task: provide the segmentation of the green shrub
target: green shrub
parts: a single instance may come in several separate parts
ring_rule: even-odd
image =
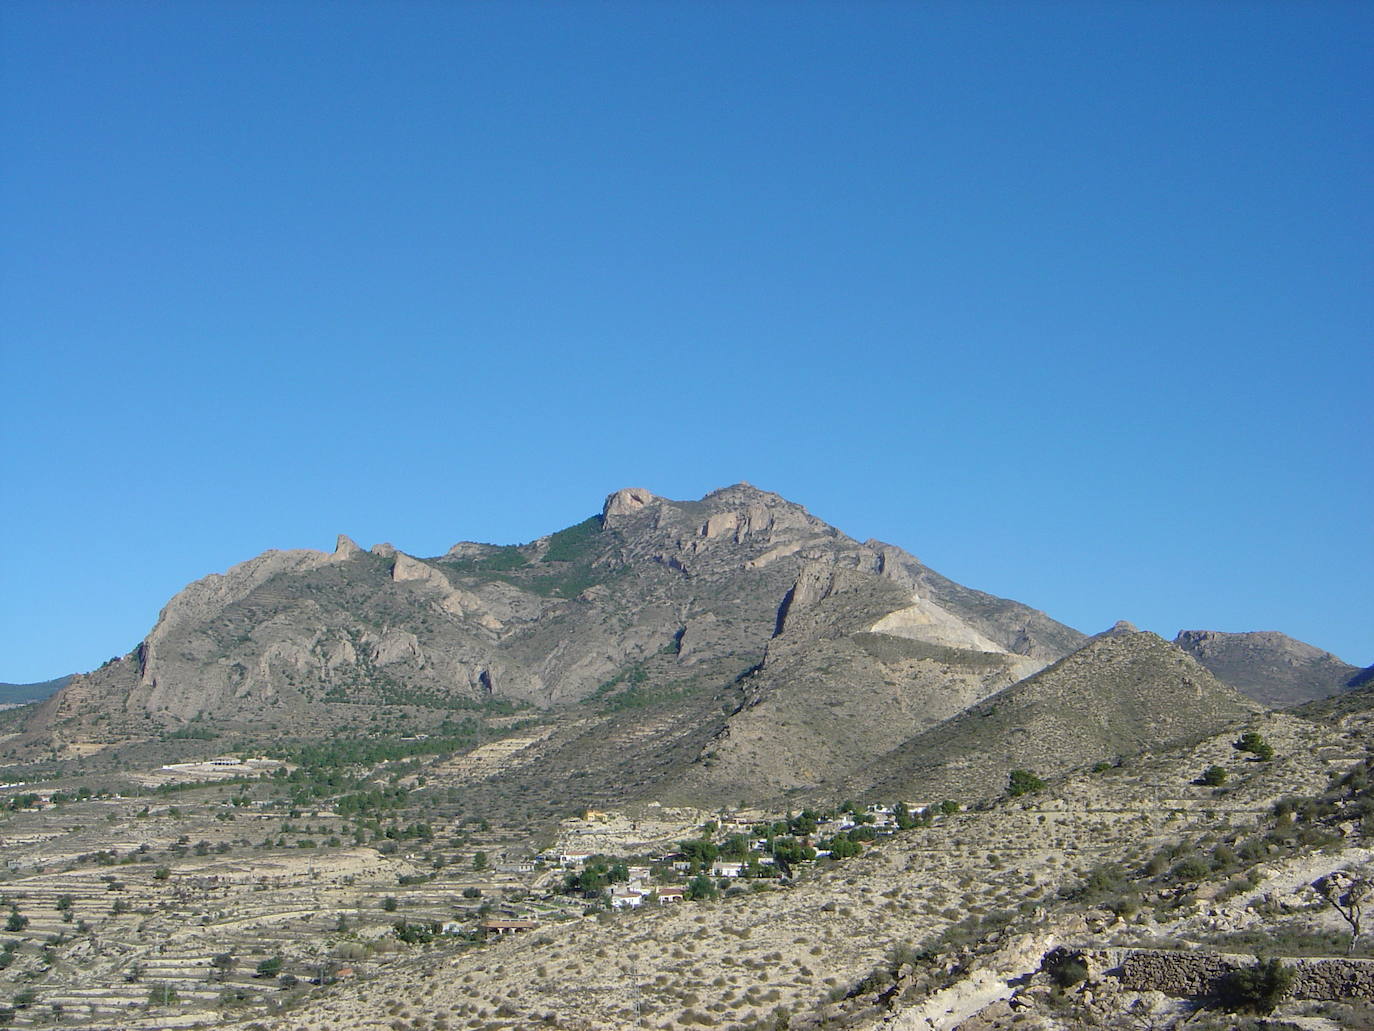
[[[150,987],[147,998],[147,1005],[152,1006],[171,1005],[180,1001],[176,990],[166,981]]]
[[[1126,876],[1124,871],[1114,863],[1103,863],[1090,870],[1083,881],[1072,893],[1072,897],[1091,900],[1122,892],[1127,886]]]
[[[1017,797],[1029,793],[1039,791],[1045,787],[1045,782],[1031,771],[1017,769],[1009,773],[1007,792],[1010,797]]]
[[[1079,952],[1060,946],[1047,953],[1042,961],[1042,969],[1056,986],[1062,990],[1084,981],[1088,976],[1089,972],[1084,955]]]
[[[1088,968],[1082,960],[1075,958],[1069,958],[1054,968],[1051,975],[1056,985],[1062,989],[1068,988],[1085,980],[1088,975]]]
[[[1238,741],[1233,742],[1233,747],[1239,751],[1252,753],[1260,761],[1267,761],[1273,758],[1274,750],[1257,731],[1246,731]]]
[[[1224,1006],[1230,1010],[1266,1014],[1272,1012],[1292,985],[1295,975],[1293,969],[1284,965],[1279,959],[1273,957],[1257,961],[1254,965],[1233,971],[1224,978],[1218,991]]]
[[[1207,768],[1198,779],[1198,783],[1208,786],[1220,786],[1224,784],[1228,777],[1228,773],[1226,769],[1218,765],[1212,765]]]
[[[1212,872],[1210,864],[1196,856],[1190,856],[1177,863],[1170,872],[1172,879],[1180,881],[1196,881],[1204,879]]]

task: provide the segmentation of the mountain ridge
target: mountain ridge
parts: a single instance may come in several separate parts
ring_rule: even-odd
[[[333,551],[271,550],[192,583],[167,602],[148,636],[128,654],[76,679],[36,708],[9,749],[70,754],[171,734],[364,737],[462,725],[479,740],[512,713],[543,728],[535,742],[479,788],[495,795],[531,794],[554,782],[564,803],[593,804],[622,795],[696,803],[770,799],[795,794],[843,792],[882,780],[875,763],[899,770],[933,740],[929,735],[987,700],[1027,682],[1099,642],[1029,606],[956,584],[894,545],[854,539],[781,496],[740,482],[683,502],[630,486],[607,495],[598,514],[522,545],[458,541],[439,556],[413,556],[385,543],[365,549],[341,533]],[[1208,705],[1235,718],[1249,711],[1188,655],[1172,646],[1149,667],[1162,697],[1189,711],[1172,665],[1186,659]],[[1074,746],[1119,752],[1172,739],[1168,733],[1131,735],[1117,727],[1100,740],[1091,732]],[[1138,707],[1147,725],[1169,726],[1173,713]],[[996,791],[995,779],[979,775],[977,790]],[[1062,765],[1057,753],[1046,757],[1045,773]],[[1108,713],[1113,698],[1089,701]]]
[[[1223,681],[1274,707],[1291,707],[1355,688],[1362,670],[1341,660],[1332,654],[1277,631],[1256,631],[1237,633],[1194,631],[1179,631],[1174,643],[1191,654]]]

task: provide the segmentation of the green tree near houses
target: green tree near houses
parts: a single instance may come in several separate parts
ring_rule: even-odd
[[[713,899],[717,897],[717,889],[715,884],[707,874],[702,873],[691,879],[687,884],[685,894],[688,899],[693,900]]]
[[[693,872],[709,869],[719,853],[716,845],[706,838],[700,838],[691,840],[679,842],[679,849],[691,865]]]

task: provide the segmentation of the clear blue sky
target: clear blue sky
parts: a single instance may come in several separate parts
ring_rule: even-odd
[[[429,556],[459,540],[524,541],[582,519],[622,485],[685,499],[741,479],[783,494],[853,535],[896,542],[957,581],[1026,601],[1090,633],[1123,618],[1171,637],[1179,628],[1280,629],[1362,665],[1374,661],[1373,259],[1374,5],[1366,3],[551,3],[11,2],[0,7],[0,331],[3,348],[1,680],[27,681],[90,668],[141,640],[166,599],[188,582],[272,547],[331,548],[337,531]]]

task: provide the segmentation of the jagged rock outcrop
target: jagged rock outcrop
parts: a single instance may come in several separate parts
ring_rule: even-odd
[[[631,487],[619,490],[608,496],[603,504],[602,519],[608,521],[620,516],[634,513],[655,502],[657,498],[647,489]]]
[[[345,561],[361,554],[363,550],[351,538],[344,534],[338,534],[336,541],[336,546],[332,557],[337,561]]]

